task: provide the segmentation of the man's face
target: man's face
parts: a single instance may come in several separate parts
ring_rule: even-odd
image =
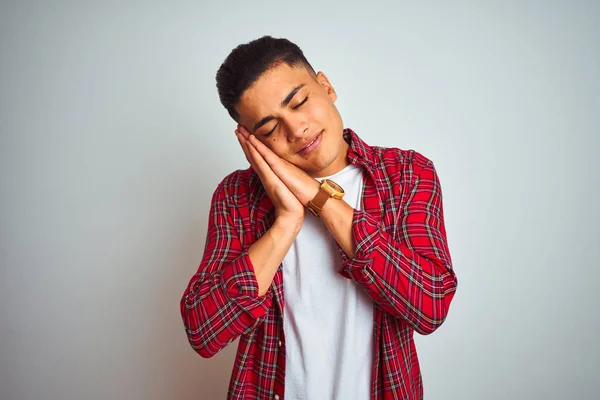
[[[348,145],[343,139],[343,122],[335,105],[336,93],[325,75],[319,72],[315,78],[305,67],[290,67],[287,63],[282,63],[267,71],[249,88],[242,94],[236,108],[240,116],[239,123],[281,158],[295,165],[314,177],[332,175],[348,165],[347,158]]]

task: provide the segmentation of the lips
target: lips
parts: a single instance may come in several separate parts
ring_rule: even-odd
[[[314,151],[319,145],[321,141],[322,135],[322,131],[312,139],[296,153],[302,156],[306,156]]]

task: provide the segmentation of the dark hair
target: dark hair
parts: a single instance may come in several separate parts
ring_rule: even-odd
[[[265,36],[244,44],[238,45],[227,57],[216,73],[216,84],[220,100],[232,118],[238,122],[239,116],[235,108],[242,94],[246,90],[265,72],[283,62],[292,67],[305,67],[314,77],[315,71],[305,57],[301,49],[295,44],[285,38],[274,38],[270,36]]]

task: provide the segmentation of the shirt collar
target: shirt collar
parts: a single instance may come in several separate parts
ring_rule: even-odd
[[[352,164],[360,165],[366,167],[372,167],[376,165],[375,154],[372,147],[365,143],[351,128],[345,128],[343,132],[344,140],[349,144],[348,159]]]

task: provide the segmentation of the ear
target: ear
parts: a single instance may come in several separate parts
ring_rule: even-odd
[[[337,98],[337,95],[335,90],[327,77],[323,72],[319,71],[316,76],[316,81],[318,82],[321,87],[323,87],[329,97],[331,98],[332,102],[335,102]]]

